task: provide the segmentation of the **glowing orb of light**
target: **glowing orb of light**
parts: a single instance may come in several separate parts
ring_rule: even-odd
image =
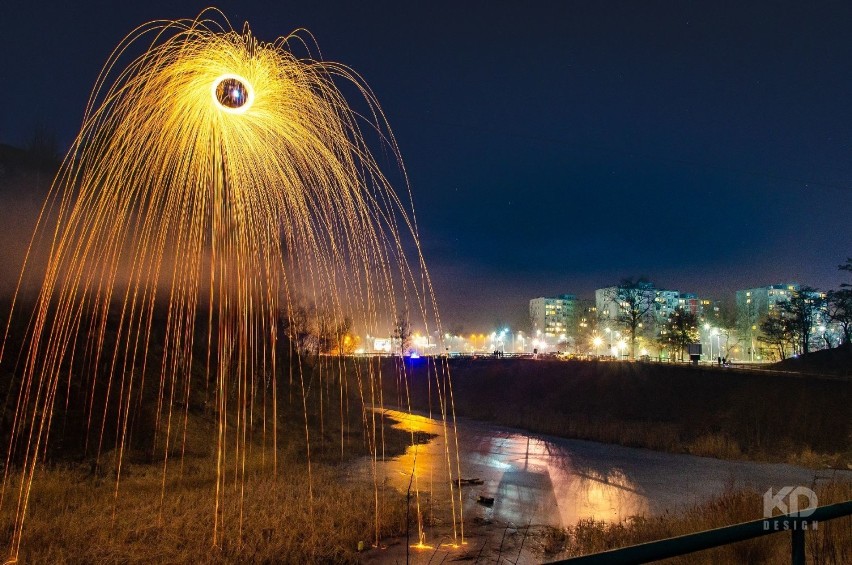
[[[228,74],[219,77],[213,81],[212,94],[214,100],[223,110],[233,113],[243,113],[250,107],[253,101],[254,95],[249,82],[244,78],[238,75]]]

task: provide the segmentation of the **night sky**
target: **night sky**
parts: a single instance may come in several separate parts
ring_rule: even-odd
[[[644,275],[663,287],[723,298],[738,288],[793,281],[824,288],[836,287],[842,278],[835,267],[852,254],[852,2],[570,2],[219,2],[236,29],[247,19],[257,37],[270,41],[301,26],[313,32],[325,59],[342,62],[357,70],[374,90],[398,139],[408,171],[424,250],[447,328],[486,331],[499,321],[524,330],[529,298],[571,292],[585,297],[623,277]],[[77,132],[92,84],[113,47],[134,27],[149,20],[196,16],[207,3],[146,1],[127,6],[113,2],[6,2],[0,13],[0,59],[3,71],[0,142],[23,145],[39,125],[56,133],[64,150]]]

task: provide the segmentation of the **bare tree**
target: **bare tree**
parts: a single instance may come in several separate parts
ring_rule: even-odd
[[[774,312],[767,315],[760,324],[760,341],[775,349],[781,361],[786,359],[794,343],[794,334],[789,320],[780,312]]]
[[[697,317],[691,312],[678,308],[671,315],[667,321],[661,333],[661,344],[671,346],[677,354],[677,358],[683,362],[684,351],[690,343],[696,343],[699,339],[699,334]]]
[[[843,333],[843,340],[846,345],[852,344],[852,284],[846,283],[841,283],[839,289],[830,291],[827,295],[826,313],[829,320],[837,324],[841,329]],[[847,271],[852,273],[852,257],[846,259],[846,263],[838,266],[838,270]]]
[[[655,294],[652,283],[643,278],[635,279],[629,278],[622,280],[618,286],[614,288],[608,297],[609,301],[615,304],[616,310],[616,321],[624,328],[630,339],[630,359],[635,360],[636,341],[641,329],[652,319]]]
[[[736,305],[729,302],[721,302],[718,307],[718,311],[713,318],[713,323],[718,329],[719,335],[724,337],[724,354],[719,353],[724,357],[730,358],[732,349],[734,350],[741,345],[745,332],[740,331],[738,324]],[[719,343],[721,349],[721,339]]]
[[[827,316],[830,321],[836,323],[843,333],[842,341],[846,344],[852,344],[852,289],[841,289],[830,291],[827,295]]]
[[[407,311],[398,312],[394,325],[392,337],[394,341],[399,344],[400,350],[400,355],[404,355],[405,351],[409,349],[411,344],[411,331],[408,313]]]
[[[335,345],[336,351],[338,355],[351,355],[355,350],[356,341],[352,334],[353,322],[349,316],[345,316],[343,320],[338,323],[334,331]]]
[[[350,317],[345,316],[342,321],[337,321],[335,316],[314,304],[307,305],[300,303],[294,303],[288,307],[281,317],[281,328],[287,340],[291,343],[294,350],[301,356],[312,356],[331,353],[344,354],[350,354],[354,349],[355,340],[351,335],[353,323]],[[349,341],[345,341],[348,335]]]
[[[315,316],[316,338],[316,350],[317,354],[329,354],[333,348],[336,341],[335,336],[335,322],[332,316],[325,310],[315,309]]]
[[[281,325],[283,333],[290,342],[297,353],[301,355],[306,355],[311,350],[311,346],[313,339],[313,334],[311,330],[310,316],[309,309],[305,306],[301,304],[296,304],[287,310],[286,314],[282,314],[281,319]]]
[[[809,353],[811,338],[824,310],[825,300],[825,295],[813,287],[803,286],[798,290],[792,292],[789,301],[779,303],[782,316],[787,319],[791,334],[798,353],[805,354]]]

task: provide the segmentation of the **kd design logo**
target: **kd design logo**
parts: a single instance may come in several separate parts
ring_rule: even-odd
[[[772,518],[773,512],[777,508],[782,514],[790,514],[800,517],[807,517],[811,515],[818,506],[818,499],[816,494],[811,489],[801,486],[794,487],[790,486],[785,486],[776,493],[773,494],[773,489],[769,488],[763,495],[764,507],[764,518]],[[805,508],[800,508],[799,504],[801,497],[807,497],[808,503]]]

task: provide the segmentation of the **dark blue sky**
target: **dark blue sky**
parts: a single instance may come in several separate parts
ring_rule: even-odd
[[[661,286],[723,298],[737,288],[790,281],[828,288],[841,282],[836,268],[852,251],[852,2],[737,2],[242,2],[218,3],[236,28],[248,20],[256,36],[270,41],[301,26],[312,31],[326,59],[343,62],[360,72],[376,93],[397,136],[409,172],[423,244],[447,326],[478,330],[498,321],[524,324],[529,297],[571,292],[584,296],[623,277],[645,275]],[[0,142],[23,144],[39,124],[53,130],[66,145],[78,128],[93,81],[114,46],[135,26],[153,19],[194,17],[207,3],[149,1],[126,7],[113,2],[15,3],[4,7],[0,19],[0,57],[4,74],[0,126]]]

